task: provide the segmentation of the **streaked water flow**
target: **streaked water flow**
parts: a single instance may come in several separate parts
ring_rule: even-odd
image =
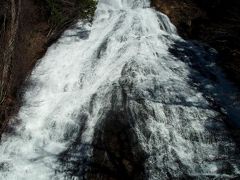
[[[136,136],[138,144],[146,155],[143,165],[145,175],[141,178],[154,180],[174,178],[198,178],[202,179],[221,178],[226,179],[240,176],[240,160],[237,148],[223,121],[228,111],[228,104],[224,104],[221,98],[221,92],[232,92],[231,85],[222,80],[218,82],[221,73],[211,59],[216,52],[210,48],[207,52],[205,47],[192,43],[186,42],[177,35],[175,28],[166,16],[150,8],[149,0],[99,0],[94,22],[91,24],[80,22],[70,29],[66,31],[56,44],[52,45],[31,74],[28,86],[24,95],[24,102],[18,114],[12,121],[20,122],[15,128],[14,133],[3,135],[0,150],[0,179],[9,180],[18,180],[79,179],[87,178],[87,173],[82,174],[91,168],[88,162],[93,162],[94,148],[92,144],[97,133],[96,128],[109,116],[109,112],[124,111],[127,118],[122,120],[128,121]],[[240,110],[235,105],[234,118]],[[221,90],[219,86],[229,87]],[[213,72],[214,78],[210,78]],[[227,106],[222,107],[221,103]],[[231,97],[226,101],[230,101]]]

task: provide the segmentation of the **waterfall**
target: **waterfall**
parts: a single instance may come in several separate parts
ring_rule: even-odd
[[[16,117],[11,122],[15,123],[13,132],[3,134],[0,146],[0,180],[18,180],[105,179],[147,179],[151,180],[196,178],[203,179],[220,178],[227,179],[240,177],[240,160],[239,151],[236,144],[224,122],[228,114],[227,100],[220,98],[222,92],[232,92],[232,86],[223,80],[219,81],[222,76],[221,72],[214,64],[215,51],[207,46],[191,42],[187,42],[177,35],[175,28],[165,15],[150,8],[149,0],[99,0],[93,23],[80,22],[65,32],[58,42],[51,46],[44,57],[39,62],[28,79],[22,107]],[[238,114],[238,106],[235,106],[234,115]],[[224,88],[218,88],[224,84]]]

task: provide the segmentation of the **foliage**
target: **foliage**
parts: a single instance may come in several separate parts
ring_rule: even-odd
[[[96,7],[97,3],[96,0],[82,0],[78,1],[79,10],[81,17],[85,18],[89,18],[93,17]]]
[[[50,21],[52,25],[52,26],[57,27],[62,25],[66,22],[74,18],[84,18],[84,19],[88,18],[92,18],[95,11],[96,5],[96,1],[94,0],[45,0],[50,13]]]

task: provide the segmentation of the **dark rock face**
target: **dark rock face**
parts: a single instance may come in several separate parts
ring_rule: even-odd
[[[240,27],[240,15],[239,8],[240,10],[240,5],[239,1],[229,0],[215,0],[211,1],[199,0],[153,0],[152,4],[157,9],[167,14],[175,25],[176,25],[180,35],[188,39],[194,39],[199,40],[208,44],[215,48],[219,51],[221,61],[218,62],[224,69],[227,73],[230,79],[234,81],[238,86],[240,83],[240,41],[239,37]]]
[[[142,147],[138,139],[135,129],[136,121],[140,121],[144,126],[147,115],[147,111],[139,103],[139,111],[142,111],[140,116],[133,115],[129,105],[130,101],[123,84],[122,86],[115,84],[111,92],[105,96],[110,96],[111,107],[105,106],[102,110],[101,115],[94,129],[94,133],[93,142],[90,144],[84,144],[81,142],[82,134],[85,130],[85,125],[82,125],[83,128],[79,131],[78,137],[70,147],[68,150],[61,154],[60,158],[63,164],[63,170],[69,178],[73,176],[91,180],[100,179],[108,180],[133,179],[142,180],[146,178],[144,163],[148,156],[148,154]],[[100,96],[96,93],[92,98],[89,108],[89,112],[93,111],[94,105]],[[81,123],[89,120],[87,116],[82,115],[80,119]],[[142,127],[142,128],[144,132],[144,127]]]
[[[111,111],[109,111],[96,127],[95,132],[93,144],[94,149],[93,152],[93,162],[90,169],[89,175],[89,179],[140,179],[147,179],[144,171],[144,163],[147,157],[147,153],[142,149],[141,144],[139,144],[137,135],[134,128],[137,119],[136,119],[129,108],[129,102],[128,98],[123,89],[122,93],[120,88],[120,90],[116,90],[113,94],[112,99],[113,106]],[[145,120],[146,115],[138,119],[140,121]],[[144,115],[144,109],[142,113]],[[139,106],[140,109],[143,108]]]

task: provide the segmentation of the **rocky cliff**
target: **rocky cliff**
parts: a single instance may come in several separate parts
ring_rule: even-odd
[[[216,49],[220,54],[220,58],[219,63],[224,69],[227,73],[228,77],[232,80],[238,85],[240,84],[240,37],[239,39],[240,31],[240,2],[232,0],[214,0],[210,1],[206,0],[152,0],[152,6],[168,15],[172,21],[176,26],[180,35],[186,39],[197,40],[201,41],[210,45]]]

